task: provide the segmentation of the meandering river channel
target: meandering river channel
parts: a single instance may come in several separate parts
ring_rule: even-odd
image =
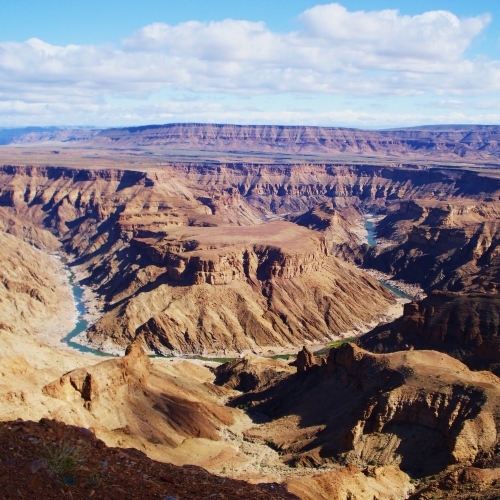
[[[90,353],[103,357],[112,357],[113,355],[96,350],[73,341],[74,338],[87,330],[88,322],[85,318],[87,312],[83,298],[84,289],[75,283],[75,275],[66,264],[66,270],[69,274],[69,280],[75,301],[78,314],[77,322],[73,330],[60,341],[81,352]],[[376,246],[375,233],[375,226],[373,221],[369,215],[365,222],[365,227],[367,231],[367,240],[369,245]],[[413,297],[407,294],[383,280],[379,280],[379,282],[399,297],[411,300]]]

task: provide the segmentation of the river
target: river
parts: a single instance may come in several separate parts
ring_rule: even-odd
[[[364,225],[367,232],[367,241],[370,246],[375,246],[377,243],[375,237],[375,225],[373,220],[369,214],[366,220]],[[412,300],[414,299],[414,297],[406,293],[394,286],[384,280],[379,280],[379,282],[398,296],[405,299]]]
[[[72,331],[65,337],[60,340],[70,347],[84,353],[91,353],[103,357],[112,357],[113,355],[93,349],[72,341],[75,337],[86,330],[89,322],[84,319],[84,315],[87,313],[83,299],[83,288],[75,284],[74,280],[75,276],[67,265],[66,269],[70,276],[69,281],[76,304],[78,315],[77,323]]]

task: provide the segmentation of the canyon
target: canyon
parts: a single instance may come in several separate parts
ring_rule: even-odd
[[[201,466],[214,473],[254,482],[278,482],[300,498],[458,498],[461,486],[470,493],[483,479],[495,492],[498,417],[499,316],[497,295],[500,284],[500,180],[498,176],[498,126],[456,126],[385,131],[289,127],[175,124],[110,130],[32,130],[6,135],[0,172],[0,323],[2,420],[49,418],[89,429],[109,446],[141,449],[153,460]],[[76,316],[62,256],[84,292],[90,327],[73,341],[117,357],[104,358],[78,352],[59,341],[70,331]],[[408,297],[405,303],[364,270],[371,270],[421,287],[428,296],[418,301]],[[364,221],[374,216],[376,245],[368,243]]]

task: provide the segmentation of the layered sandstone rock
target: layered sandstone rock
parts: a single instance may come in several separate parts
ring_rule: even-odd
[[[388,216],[379,224],[377,234],[382,237],[389,238],[397,243],[388,247],[371,249],[364,257],[363,261],[367,266],[376,268],[397,278],[413,282],[417,281],[426,289],[479,292],[496,292],[500,283],[499,230],[500,203],[491,201],[426,202],[422,201],[402,202],[400,208]]]
[[[66,322],[71,329],[71,319],[67,321],[67,309],[74,309],[69,287],[64,286],[65,276],[55,259],[36,249],[13,235],[7,234],[0,231],[0,329],[16,332],[20,335],[31,333],[43,333],[44,329],[51,330],[53,323]]]
[[[389,292],[357,269],[328,255],[323,240],[310,231],[282,221],[276,221],[264,225],[248,227],[226,226],[211,228],[174,228],[166,234],[132,240],[129,250],[137,253],[130,261],[141,261],[141,268],[120,270],[119,262],[111,262],[98,272],[108,279],[107,288],[113,291],[115,304],[110,304],[109,311],[90,329],[89,338],[96,346],[106,346],[107,339],[112,337],[117,345],[122,345],[139,335],[150,348],[163,353],[176,352],[208,353],[213,352],[271,351],[281,348],[292,349],[302,343],[319,342],[376,320],[392,300]],[[365,294],[367,306],[361,307],[355,296]]]
[[[291,376],[276,384],[273,391],[253,391],[237,399],[234,403],[250,405],[259,413],[268,415],[271,421],[247,431],[247,439],[270,441],[282,454],[284,459],[305,466],[331,460],[352,463],[362,468],[368,464],[395,465],[417,477],[445,470],[447,465],[455,463],[470,464],[478,457],[495,449],[498,431],[496,421],[500,408],[500,394],[495,376],[486,372],[477,373],[469,371],[465,365],[447,355],[431,351],[401,352],[383,355],[372,354],[351,344],[345,344],[337,349],[333,349],[319,368],[307,370],[306,377]]]
[[[413,302],[405,305],[403,316],[391,323],[377,328],[360,338],[359,342],[362,347],[374,352],[390,352],[413,349],[432,349],[441,351],[459,359],[473,369],[488,369],[499,375],[500,361],[500,300],[497,295],[472,293],[465,295],[454,293],[445,293],[436,291],[420,302]]]
[[[465,126],[427,127],[399,130],[377,131],[368,131],[353,129],[300,126],[255,126],[220,124],[168,124],[103,130],[93,138],[91,143],[97,146],[129,147],[134,146],[149,147],[153,146],[167,148],[212,151],[267,152],[305,154],[317,154],[340,153],[344,155],[364,155],[385,157],[397,155],[401,157],[465,158],[498,158],[499,150],[498,146],[499,128],[495,126]]]
[[[372,467],[362,470],[352,465],[344,467],[312,477],[297,477],[288,481],[287,486],[288,490],[296,495],[302,500],[343,500],[348,499],[371,500],[406,500],[413,489],[410,477],[396,466]]]

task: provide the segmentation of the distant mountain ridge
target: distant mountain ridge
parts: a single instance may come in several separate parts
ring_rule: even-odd
[[[84,141],[89,147],[108,148],[157,147],[167,150],[182,150],[236,153],[250,153],[324,155],[358,155],[390,159],[421,159],[444,160],[461,159],[498,162],[500,158],[500,125],[452,125],[428,126],[383,130],[364,130],[351,128],[331,127],[264,125],[203,124],[197,123],[173,123],[171,124],[102,129],[72,129],[54,128],[0,129],[0,144],[25,144],[39,142],[61,141],[66,142]]]
[[[50,142],[55,141],[62,142],[88,140],[100,131],[98,129],[88,128],[74,128],[51,126],[47,127],[43,127],[31,126],[33,127],[9,128],[0,128],[0,145],[17,144],[23,144],[39,142]]]

